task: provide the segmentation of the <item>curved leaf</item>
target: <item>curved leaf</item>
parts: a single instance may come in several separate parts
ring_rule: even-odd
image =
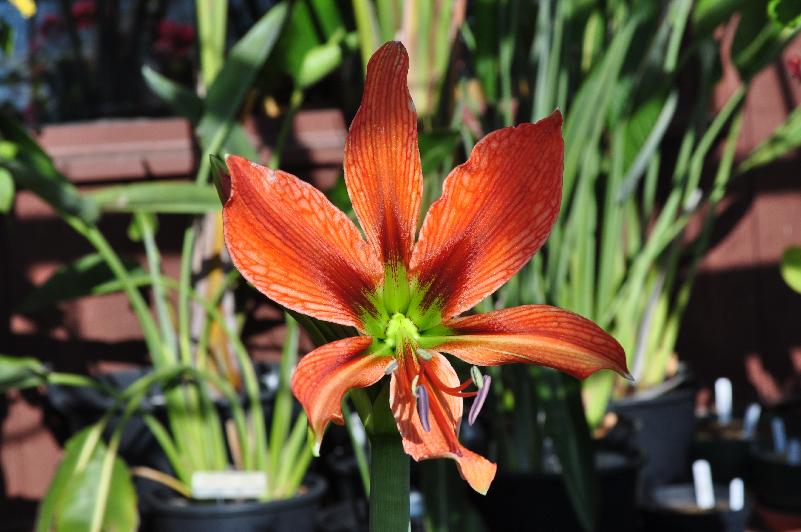
[[[219,133],[226,123],[232,122],[254,80],[277,41],[287,15],[288,7],[286,3],[280,3],[267,12],[232,49],[225,63],[209,89],[205,102],[205,110],[196,131],[205,149],[212,145],[212,141]]]
[[[214,187],[209,185],[199,185],[191,182],[181,181],[161,181],[126,184],[108,187],[87,195],[105,212],[136,212],[186,214],[201,214],[221,209],[221,205]]]
[[[801,247],[797,246],[793,246],[786,249],[781,260],[781,274],[785,282],[797,293],[801,294]]]
[[[164,76],[146,65],[142,67],[142,74],[149,88],[172,108],[175,112],[189,120],[192,124],[196,124],[201,118],[203,110],[203,102],[198,96],[188,89]]]
[[[15,389],[23,389],[37,386],[45,383],[46,379],[47,370],[41,362],[33,358],[25,357],[16,357],[0,355],[0,393]]]
[[[116,455],[109,455],[110,451],[99,438],[99,426],[95,425],[87,428],[70,438],[65,447],[65,453],[40,507],[36,525],[36,532],[63,531],[122,531],[136,530],[138,521],[135,492],[128,469]],[[112,460],[110,481],[103,482],[103,471],[106,460]],[[99,517],[100,522],[94,522]]]

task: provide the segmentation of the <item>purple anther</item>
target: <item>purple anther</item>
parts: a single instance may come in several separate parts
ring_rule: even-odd
[[[473,402],[468,417],[468,423],[472,426],[477,418],[481,410],[488,395],[491,383],[491,376],[487,375],[483,377],[483,384]]]
[[[430,432],[429,415],[429,400],[428,393],[424,385],[419,385],[417,388],[417,410],[420,422],[425,432]]]

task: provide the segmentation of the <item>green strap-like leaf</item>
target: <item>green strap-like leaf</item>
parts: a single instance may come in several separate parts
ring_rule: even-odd
[[[770,0],[768,4],[768,13],[772,21],[783,27],[793,29],[798,28],[801,24],[801,0]]]
[[[198,185],[192,182],[180,181],[161,181],[126,184],[108,187],[88,195],[104,212],[136,212],[186,214],[202,214],[220,209],[221,205],[214,187],[210,185]]]
[[[195,126],[201,118],[203,110],[203,102],[198,96],[188,89],[181,85],[165,77],[148,66],[142,67],[142,74],[146,82],[151,90],[171,107],[173,111],[187,119]]]
[[[219,131],[223,129],[225,124],[233,121],[248,91],[278,39],[288,12],[287,4],[282,2],[268,11],[232,49],[225,63],[209,89],[205,102],[205,110],[197,129],[198,136],[206,150],[210,147]]]
[[[793,246],[786,249],[782,257],[781,264],[781,274],[786,283],[795,291],[801,294],[801,247],[797,246]]]
[[[0,214],[5,214],[9,213],[14,202],[15,192],[15,186],[12,174],[6,168],[0,168]]]
[[[136,530],[138,523],[135,491],[127,467],[117,456],[108,456],[109,450],[103,442],[97,440],[98,426],[92,426],[73,436],[65,445],[65,453],[40,507],[36,525],[36,532],[63,531],[90,531],[94,528],[105,531],[122,531]],[[106,483],[101,482],[104,462],[113,459],[110,482]],[[102,515],[99,528],[93,521],[95,515]],[[105,508],[99,508],[98,504],[104,504]]]
[[[41,362],[33,358],[25,357],[16,357],[0,355],[0,393],[15,389],[22,389],[37,386],[44,383],[46,379],[47,370]]]

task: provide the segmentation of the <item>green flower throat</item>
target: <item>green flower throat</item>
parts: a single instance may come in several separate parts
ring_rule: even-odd
[[[373,342],[369,352],[378,356],[401,355],[405,346],[410,346],[414,351],[418,348],[428,349],[442,343],[451,331],[442,325],[441,305],[434,303],[424,307],[423,303],[426,290],[419,287],[416,281],[409,282],[405,269],[401,266],[386,268],[384,283],[368,298],[374,307],[373,312],[365,312],[362,317],[367,334],[373,337]]]

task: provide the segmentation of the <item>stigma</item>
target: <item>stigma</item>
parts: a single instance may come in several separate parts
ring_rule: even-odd
[[[425,432],[430,432],[430,412],[432,408],[432,395],[443,395],[461,398],[474,398],[468,416],[468,424],[473,425],[481,411],[489,393],[491,381],[491,376],[482,376],[477,367],[471,367],[471,377],[456,386],[448,386],[440,380],[430,362],[434,355],[426,349],[409,350],[405,362],[407,371],[405,373],[408,380],[406,386],[411,395],[416,398],[417,413],[420,424]],[[472,384],[477,389],[473,391],[467,391]]]

